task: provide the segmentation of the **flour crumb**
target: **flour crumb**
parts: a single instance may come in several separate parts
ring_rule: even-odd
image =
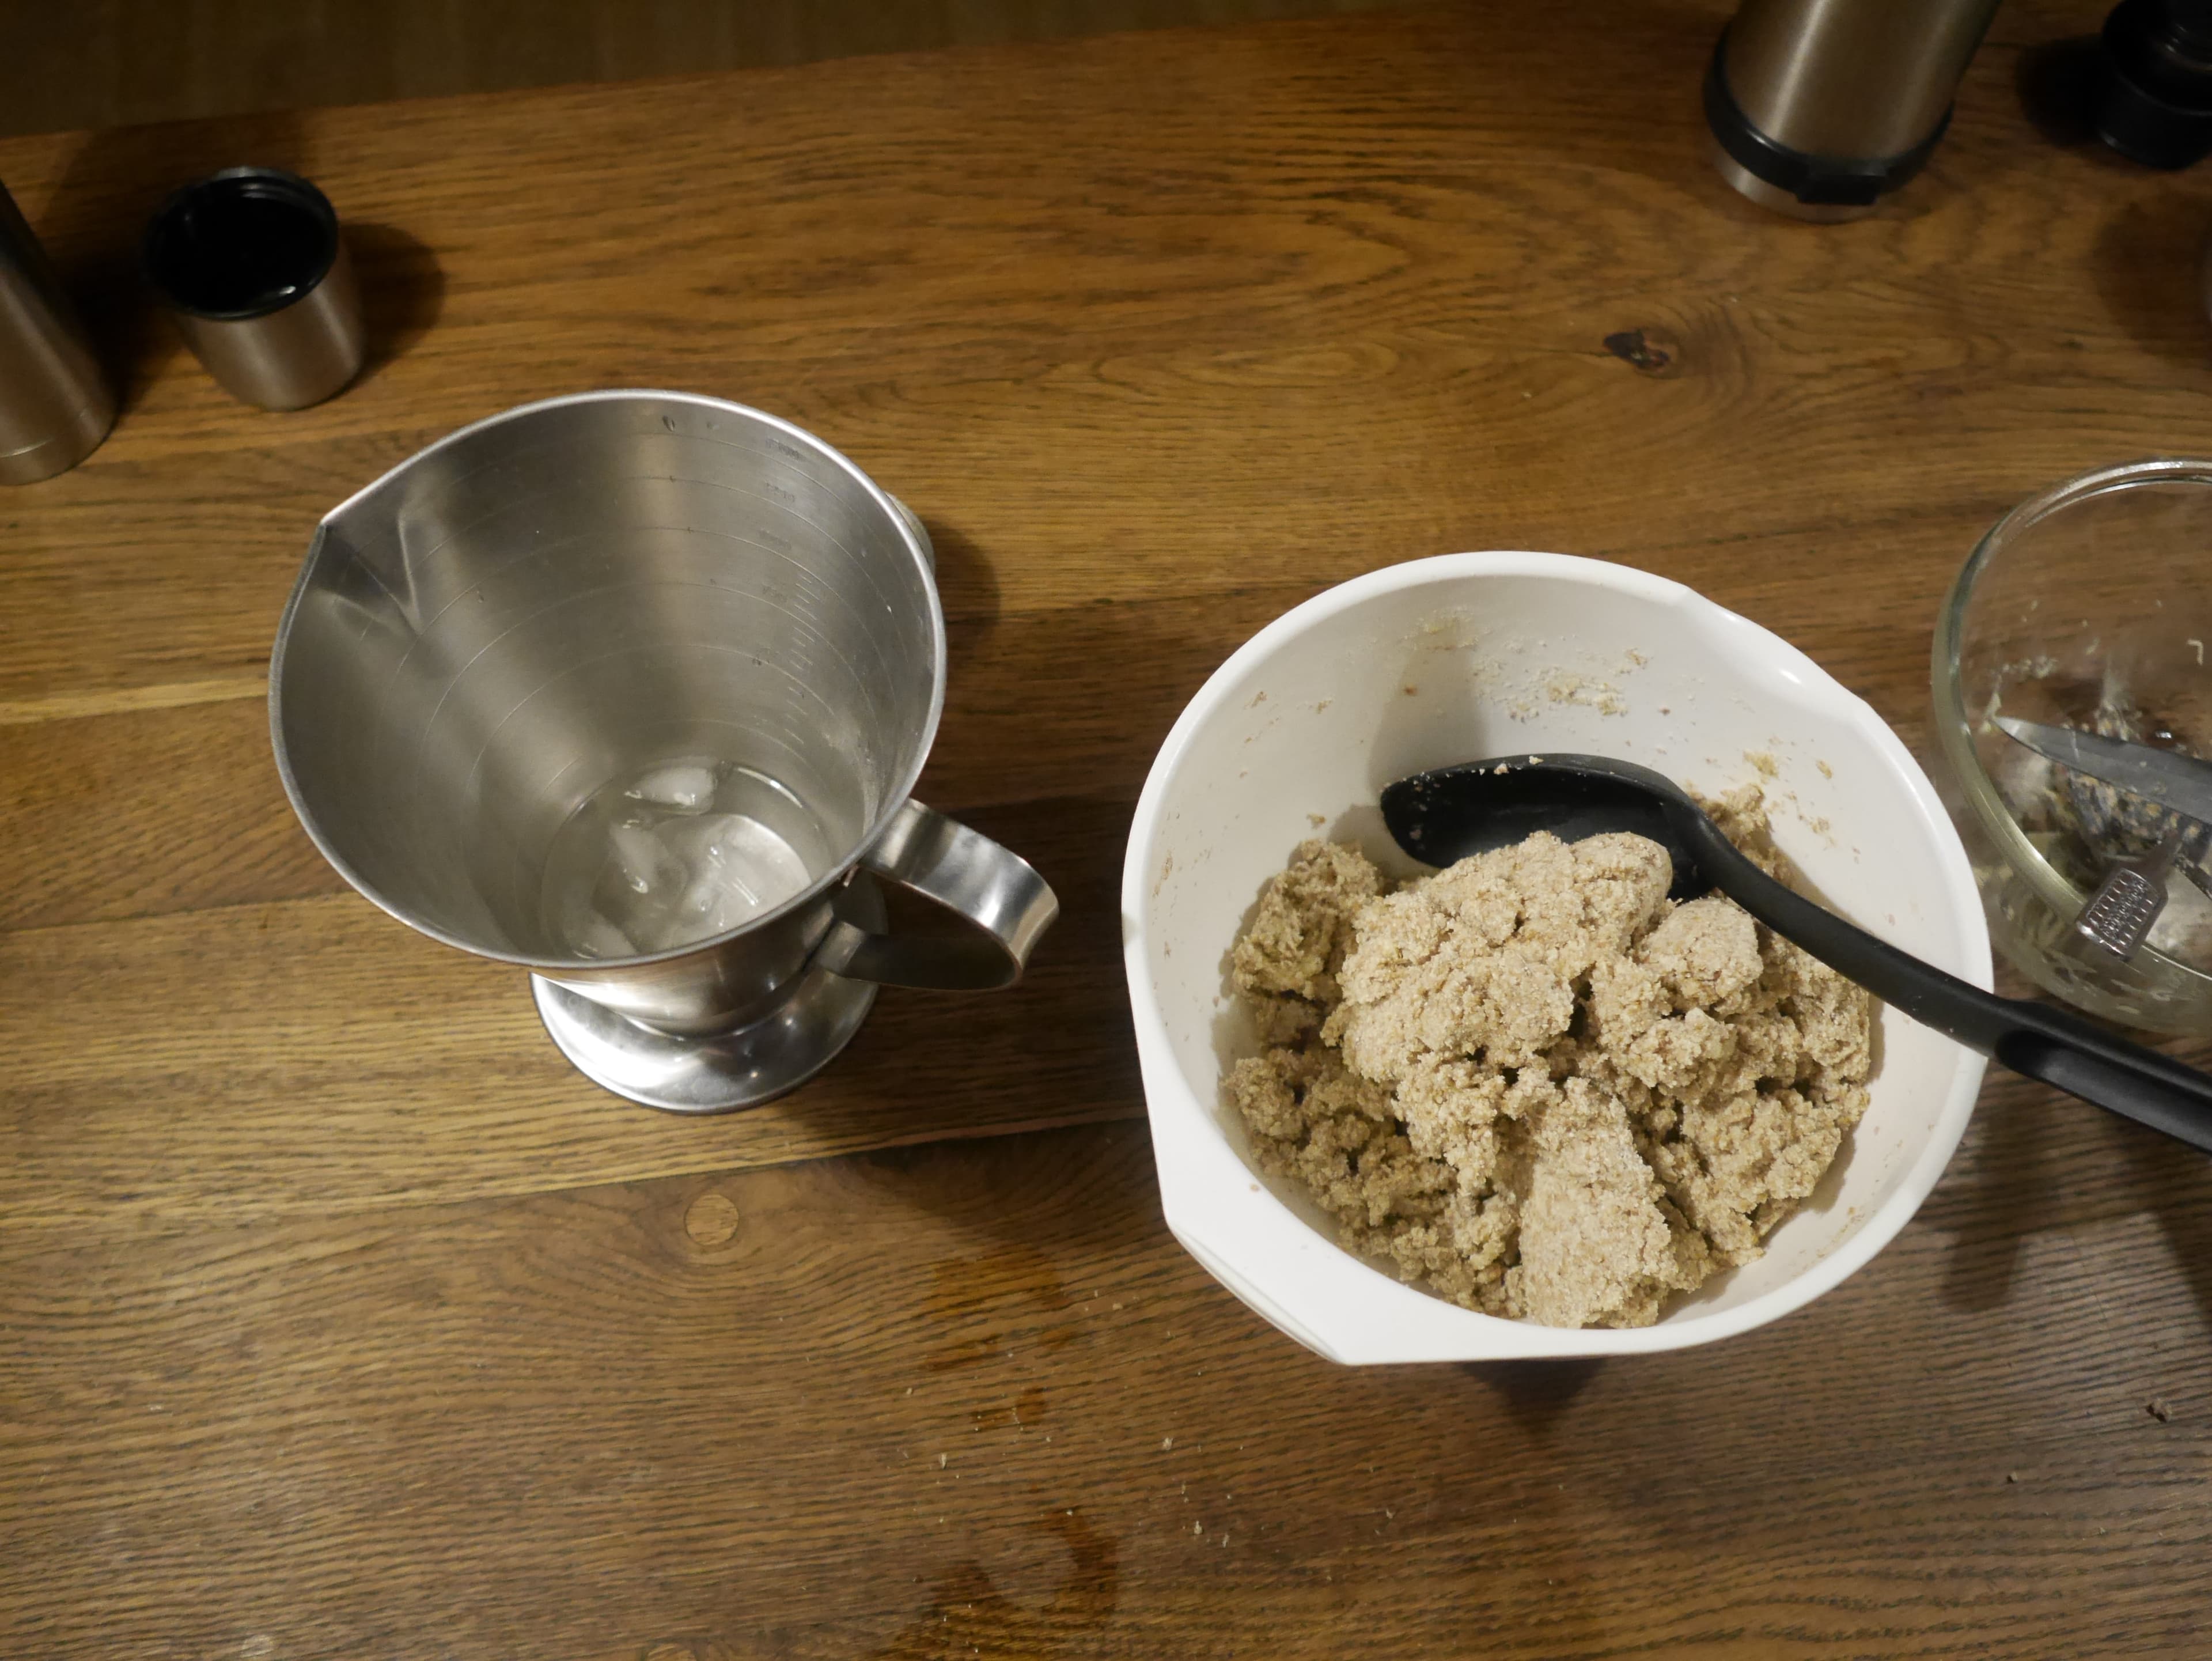
[[[1825,1174],[1866,1105],[1873,1011],[1869,995],[1717,895],[1674,904],[1668,857],[1656,842],[1620,832],[1568,844],[1545,832],[1394,889],[1356,847],[1309,840],[1271,881],[1232,957],[1234,983],[1261,1031],[1262,1052],[1236,1062],[1224,1084],[1266,1172],[1301,1183],[1337,1220],[1344,1244],[1469,1309],[1565,1327],[1650,1325],[1669,1301],[1728,1266],[1748,1262]],[[1705,805],[1726,834],[1764,869],[1786,876],[1758,788]]]
[[[1822,759],[1816,759],[1814,765],[1824,777],[1831,779],[1834,777],[1833,770],[1830,764]]]
[[[2146,1403],[2146,1411],[2153,1418],[2162,1423],[2170,1422],[2172,1415],[2169,1404],[2161,1398],[2155,1398]]]
[[[1771,752],[1765,751],[1745,751],[1744,758],[1762,778],[1771,780],[1778,776],[1778,762]]]
[[[1615,687],[1605,681],[1562,671],[1549,677],[1543,688],[1547,697],[1553,704],[1569,704],[1596,709],[1601,715],[1626,715],[1629,708]]]

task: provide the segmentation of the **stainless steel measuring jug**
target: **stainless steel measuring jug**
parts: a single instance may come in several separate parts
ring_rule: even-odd
[[[1024,860],[910,799],[943,706],[945,636],[927,539],[918,522],[842,454],[786,421],[723,400],[661,391],[585,393],[522,406],[460,430],[410,459],[330,513],[319,525],[277,635],[270,671],[270,726],[280,775],[307,834],[353,886],[399,920],[451,946],[532,970],[538,1008],[556,1044],[588,1076],[628,1098],[676,1110],[713,1111],[762,1102],[808,1079],[850,1041],[882,983],[975,990],[1012,984],[1058,910],[1050,889]],[[942,904],[966,926],[945,935],[885,934],[878,877]]]

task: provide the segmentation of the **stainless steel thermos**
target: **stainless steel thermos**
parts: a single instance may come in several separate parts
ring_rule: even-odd
[[[1943,135],[1956,88],[2000,0],[1745,0],[1716,47],[1705,87],[1705,110],[1723,177],[1752,200],[1796,217],[1831,221],[1859,217],[1917,173]]]
[[[27,484],[64,472],[98,447],[112,424],[117,407],[112,391],[45,252],[4,187],[0,187],[0,484]]]

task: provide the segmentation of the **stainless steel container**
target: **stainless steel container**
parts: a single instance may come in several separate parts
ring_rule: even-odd
[[[166,301],[185,343],[220,385],[240,400],[278,411],[307,407],[333,395],[350,381],[363,362],[366,334],[353,270],[334,210],[322,192],[305,179],[273,168],[235,167],[185,186],[173,193],[153,217],[145,237],[144,264],[149,279]]]
[[[1715,48],[1705,88],[1705,110],[1723,177],[1752,200],[1794,216],[1827,222],[1860,217],[1919,172],[1948,125],[1954,94],[1997,7],[1998,0],[1746,0]]]
[[[49,478],[71,468],[99,446],[112,426],[117,406],[105,374],[43,249],[5,189],[0,187],[0,484],[23,484]]]
[[[449,945],[534,972],[539,1010],[562,1051],[602,1085],[654,1106],[707,1111],[764,1100],[811,1076],[854,1035],[880,983],[975,989],[1011,984],[1058,909],[1048,887],[1024,861],[909,799],[940,717],[945,633],[920,526],[841,454],[791,424],[732,403],[663,392],[614,392],[554,399],[478,423],[422,453],[331,512],[320,525],[278,633],[271,668],[271,725],[279,770],[304,826],[342,875],[392,916]],[[638,916],[597,908],[659,906],[677,885],[711,875],[753,904],[701,939],[632,939]],[[679,831],[686,776],[736,806],[715,817],[742,826],[651,894],[665,859],[643,830]],[[884,934],[878,877],[945,905],[963,928],[919,937]]]

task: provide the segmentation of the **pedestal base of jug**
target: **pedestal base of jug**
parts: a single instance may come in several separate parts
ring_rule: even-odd
[[[532,978],[538,1013],[557,1048],[586,1078],[632,1102],[672,1112],[712,1115],[763,1104],[801,1086],[831,1062],[857,1034],[879,990],[877,985],[813,969],[804,975],[777,1007],[747,1025],[707,1037],[681,1037],[659,1032],[538,976]],[[884,926],[881,892],[865,878],[856,880],[846,903],[861,925],[879,930]]]
[[[801,1086],[830,1063],[854,1037],[872,1005],[878,987],[817,970],[807,973],[784,1004],[751,1025],[711,1037],[684,1037],[656,1032],[542,977],[532,977],[538,1011],[554,1043],[580,1072],[603,1087],[635,1103],[673,1112],[710,1115],[762,1104]]]

